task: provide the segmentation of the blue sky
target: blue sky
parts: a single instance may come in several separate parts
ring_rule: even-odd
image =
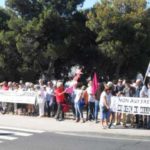
[[[89,8],[93,6],[98,0],[85,0],[84,4],[84,8]],[[4,7],[5,6],[4,3],[5,5],[5,0],[0,0],[0,6]]]
[[[4,7],[5,0],[0,0],[0,6]]]
[[[93,6],[97,1],[98,3],[98,0],[85,0],[84,4],[84,8],[89,8]]]

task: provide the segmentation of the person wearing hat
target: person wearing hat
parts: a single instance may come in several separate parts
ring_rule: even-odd
[[[100,97],[100,113],[101,119],[100,117],[102,126],[103,129],[108,128],[108,123],[110,112],[111,97],[112,96],[111,92],[111,88],[106,84],[104,85],[104,89]]]

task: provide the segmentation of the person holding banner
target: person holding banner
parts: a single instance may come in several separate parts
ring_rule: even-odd
[[[48,117],[52,117],[52,113],[51,115],[52,112],[52,110],[54,103],[54,90],[53,83],[50,81],[47,82],[46,93],[46,110]]]
[[[146,78],[145,83],[142,88],[140,92],[140,97],[145,98],[143,97],[147,98],[148,96],[148,78]],[[137,127],[141,128],[142,127],[147,128],[147,116],[143,115],[140,115],[139,118],[138,122],[139,126]]]
[[[111,88],[107,85],[104,85],[104,87],[105,87],[103,92],[102,93],[100,97],[100,110],[101,120],[102,128],[104,129],[108,128],[108,124],[110,113],[111,96],[112,96],[111,92]]]
[[[136,92],[134,87],[132,86],[131,85],[131,81],[130,80],[126,80],[125,83],[125,88],[123,89],[123,93],[125,97],[135,97]],[[127,128],[126,123],[131,123],[132,128],[134,125],[134,115],[132,114],[123,114],[123,125],[125,128],[126,126]]]
[[[44,109],[46,97],[46,86],[44,85],[43,87],[39,87],[39,90],[37,96],[37,101],[39,105],[39,117],[44,117]]]
[[[135,97],[140,97],[140,92],[142,88],[142,80],[140,79],[136,79],[135,84],[134,82],[133,86],[135,89]],[[136,123],[135,127],[138,128],[140,127],[140,123],[139,125],[140,121],[139,123],[140,115],[136,114],[135,116],[136,120],[135,124]]]
[[[2,86],[2,90],[4,91],[8,91],[9,89],[8,83],[5,81],[2,83],[0,83],[0,86]],[[2,111],[3,109],[2,114],[5,114],[7,110],[7,105],[9,105],[5,102],[2,102]]]

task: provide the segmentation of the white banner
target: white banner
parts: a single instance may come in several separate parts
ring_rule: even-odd
[[[111,100],[111,108],[113,112],[118,112],[132,114],[148,115],[150,115],[150,98],[144,98],[128,97],[112,97]]]
[[[29,104],[35,104],[36,98],[36,92],[32,91],[34,92],[28,91],[0,91],[0,102],[16,103]]]

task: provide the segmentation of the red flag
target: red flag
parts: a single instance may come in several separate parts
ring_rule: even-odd
[[[95,94],[98,88],[98,84],[97,75],[95,72],[93,77],[92,84],[92,94]]]

